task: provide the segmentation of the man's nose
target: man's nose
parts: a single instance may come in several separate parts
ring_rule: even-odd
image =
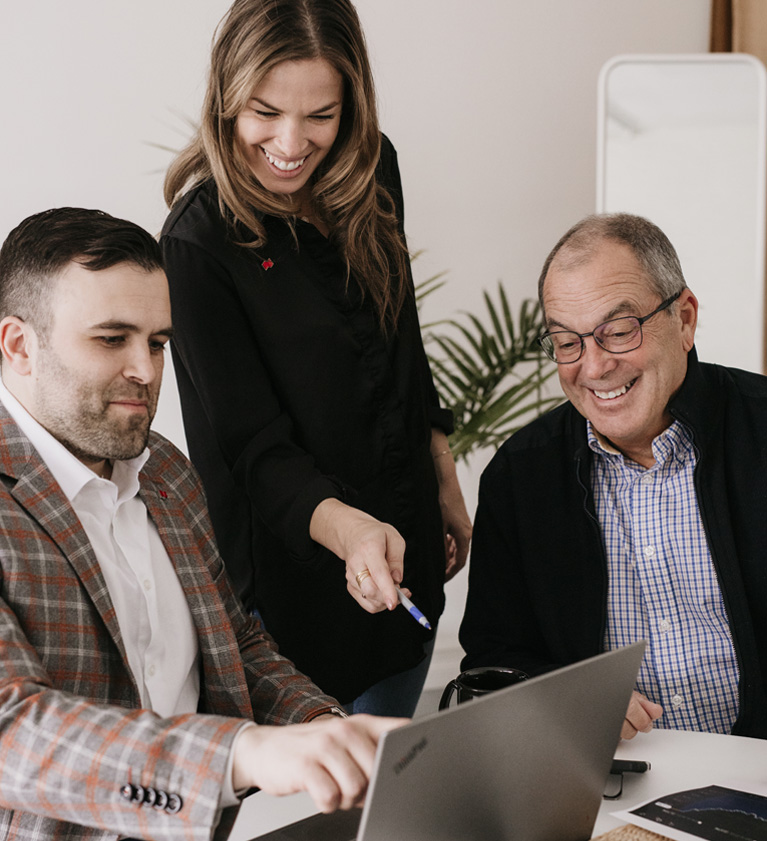
[[[134,348],[130,354],[123,369],[123,375],[128,379],[145,384],[151,383],[158,376],[158,368],[154,356],[149,348]]]
[[[618,362],[616,355],[609,352],[602,347],[595,339],[593,335],[583,338],[584,345],[580,363],[582,372],[591,379],[598,379],[615,368]]]

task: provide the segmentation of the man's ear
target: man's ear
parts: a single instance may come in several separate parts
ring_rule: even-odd
[[[15,316],[7,316],[0,321],[0,350],[5,364],[19,376],[28,376],[32,371],[34,358],[38,344],[37,336],[33,328],[25,321]]]
[[[687,287],[682,293],[679,300],[678,313],[682,323],[682,338],[684,350],[688,353],[692,348],[694,343],[694,339],[697,322],[698,308],[698,301],[694,294]]]

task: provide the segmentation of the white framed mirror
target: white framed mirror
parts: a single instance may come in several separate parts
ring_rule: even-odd
[[[701,360],[765,372],[765,165],[767,150],[767,74],[759,59],[743,54],[692,54],[688,55],[618,55],[603,67],[599,77],[598,118],[597,212],[627,211],[648,217],[665,231],[678,251],[687,282],[701,302],[696,343]]]

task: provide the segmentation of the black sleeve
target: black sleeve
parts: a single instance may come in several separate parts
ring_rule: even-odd
[[[401,180],[396,150],[386,136],[382,135],[381,159],[378,172],[381,183],[386,189],[393,201],[403,241],[406,241],[404,230],[404,205]],[[439,397],[435,386],[422,340],[419,340],[417,350],[417,364],[422,368],[422,374],[427,385],[428,408],[430,422],[433,427],[438,427],[448,435],[454,431],[452,410],[441,407]],[[415,292],[411,275],[410,282],[413,297]],[[420,339],[420,327],[418,333]]]
[[[253,329],[233,281],[224,264],[207,251],[188,240],[166,235],[161,240],[170,285],[174,329],[173,348],[184,413],[184,421],[193,456],[214,449],[240,486],[244,487],[257,513],[296,559],[311,560],[319,548],[309,536],[309,522],[316,506],[325,498],[345,496],[341,484],[317,470],[313,458],[295,442],[291,420],[283,409],[260,356]],[[197,441],[207,435],[212,439],[195,449],[190,441],[194,435]],[[201,464],[197,464],[204,476],[212,473]]]
[[[505,463],[503,450],[495,456],[481,478],[472,542],[467,603],[459,637],[466,654],[462,662],[463,669],[485,666],[505,666],[520,669],[530,675],[542,673],[558,666],[547,655],[547,645],[539,630],[540,616],[533,603],[535,598],[526,585],[525,565],[516,531],[517,513],[521,510],[511,479],[511,466]],[[528,523],[531,529],[552,527],[539,522]],[[525,563],[535,566],[535,560],[528,558]]]

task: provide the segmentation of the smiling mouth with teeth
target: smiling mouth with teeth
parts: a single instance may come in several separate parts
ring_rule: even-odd
[[[636,378],[615,391],[602,392],[592,389],[593,393],[599,398],[603,400],[612,400],[628,392],[633,386],[636,381]]]
[[[266,159],[274,166],[281,171],[286,172],[291,172],[301,167],[304,163],[306,159],[306,156],[298,160],[287,162],[274,157],[265,149],[261,147]]]

